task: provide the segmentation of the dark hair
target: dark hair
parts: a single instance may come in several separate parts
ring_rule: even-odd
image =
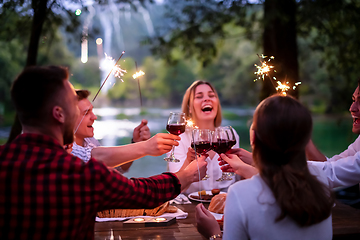
[[[288,216],[301,226],[309,226],[320,222],[330,216],[333,203],[333,197],[329,188],[319,181],[310,172],[307,165],[305,150],[306,145],[310,140],[312,129],[312,118],[310,112],[300,103],[295,99],[289,96],[275,95],[263,100],[256,109],[254,116],[253,128],[255,132],[254,140],[253,157],[261,176],[273,192],[275,198],[281,209],[281,213],[276,219],[277,222]]]
[[[76,90],[76,95],[77,93],[78,99],[79,101],[84,99],[88,98],[89,94],[90,96],[90,91],[86,90]]]
[[[32,66],[24,69],[12,84],[11,93],[11,97],[14,104],[21,123],[26,125],[35,126],[41,126],[46,121],[47,121],[51,113],[53,105],[61,103],[62,98],[61,94],[64,89],[64,81],[68,79],[69,74],[67,68],[56,66]]]
[[[216,98],[219,99],[217,92],[213,86],[209,82],[201,80],[196,80],[198,81],[193,82],[191,86],[187,89],[183,97],[182,106],[182,111],[183,113],[184,111],[186,119],[191,118],[195,121],[196,121],[196,117],[195,116],[191,116],[190,111],[190,107],[193,113],[194,112],[195,112],[193,108],[193,102],[195,94],[195,91],[197,86],[205,84],[209,86],[215,94]],[[220,100],[219,101],[218,108],[216,116],[214,120],[214,126],[217,127],[221,125],[222,119],[221,109]]]

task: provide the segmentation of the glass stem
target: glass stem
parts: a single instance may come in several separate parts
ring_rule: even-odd
[[[173,144],[171,154],[172,159],[173,158],[175,158],[174,154],[174,150],[175,146]]]

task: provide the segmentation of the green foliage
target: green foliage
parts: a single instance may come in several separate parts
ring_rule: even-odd
[[[100,82],[100,75],[99,62],[97,57],[93,56],[92,56],[88,58],[88,62],[86,63],[82,63],[78,58],[74,63],[71,68],[71,74],[72,72],[71,81],[72,83],[77,86],[76,88],[86,89],[93,86],[99,86]]]
[[[24,65],[25,60],[25,56],[23,54],[24,50],[24,46],[19,40],[13,40],[8,42],[0,41],[0,49],[1,47],[0,56],[0,69],[1,73],[0,78],[0,115],[2,115],[9,111],[13,110],[10,97],[10,90],[11,84],[16,75],[21,71]]]

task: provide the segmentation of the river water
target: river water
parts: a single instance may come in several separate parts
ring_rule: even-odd
[[[140,115],[140,108],[94,108],[94,113],[99,117],[93,125],[94,127],[94,137],[99,140],[103,146],[113,146],[130,143],[132,137],[133,129],[140,124],[142,118],[148,119],[148,125],[152,135],[161,132],[166,132],[165,128],[170,111],[171,112],[182,111],[179,109],[170,109],[150,108],[145,110],[147,114],[143,115]],[[162,159],[166,156],[165,155],[156,157],[148,156],[134,161],[128,172],[123,175],[128,177],[147,177],[161,173],[167,170],[167,162]],[[252,115],[253,110],[238,109],[232,108],[234,109],[226,109],[226,111],[233,113],[239,116],[245,116]],[[233,125],[232,121],[224,119],[223,121],[223,125]],[[119,114],[122,119],[118,119]]]

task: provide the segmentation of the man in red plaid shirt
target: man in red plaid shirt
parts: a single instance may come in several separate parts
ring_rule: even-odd
[[[77,96],[72,86],[68,80],[68,72],[66,68],[52,66],[48,67],[31,67],[24,70],[14,82],[11,91],[11,96],[24,131],[12,143],[0,146],[0,239],[94,239],[94,225],[96,213],[105,209],[122,208],[153,208],[175,197],[191,183],[205,176],[206,168],[206,161],[202,158],[198,161],[200,174],[196,161],[191,162],[186,168],[174,174],[166,173],[148,178],[128,179],[115,170],[109,169],[102,163],[91,158],[86,164],[80,159],[66,152],[62,146],[73,142],[73,133],[75,122],[78,116]],[[169,141],[180,140],[178,136],[173,135]]]

